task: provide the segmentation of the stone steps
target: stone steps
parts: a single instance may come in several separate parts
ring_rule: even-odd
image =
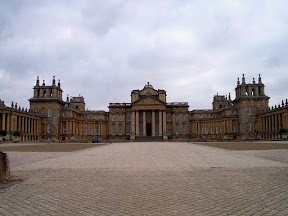
[[[140,137],[136,137],[135,140],[137,142],[162,142],[163,140],[162,136],[138,136]]]

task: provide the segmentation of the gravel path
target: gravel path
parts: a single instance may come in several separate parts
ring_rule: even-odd
[[[279,150],[266,152],[252,151],[243,152],[226,150],[187,143],[158,142],[160,143],[121,143],[104,145],[75,152],[59,153],[36,153],[8,152],[11,166],[11,174],[22,180],[0,188],[0,215],[119,215],[230,215],[288,215],[288,163],[278,159],[272,161],[270,157],[277,157]],[[269,155],[269,159],[258,158],[265,153]],[[285,156],[288,151],[281,151]]]

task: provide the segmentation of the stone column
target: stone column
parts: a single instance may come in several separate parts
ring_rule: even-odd
[[[102,123],[99,123],[98,127],[99,125],[98,130],[98,135],[102,135],[103,134],[102,131]]]
[[[28,128],[29,124],[27,116],[25,119],[25,132],[28,133]]]
[[[2,130],[5,130],[5,125],[6,127],[5,122],[6,116],[3,112],[2,117]]]
[[[10,116],[11,115],[7,114],[7,118],[6,129],[7,132],[10,131]]]
[[[11,131],[15,131],[14,126],[14,115],[11,115],[11,119],[10,117],[11,121]]]
[[[136,113],[136,136],[139,136],[139,110],[137,110]]]
[[[163,125],[162,116],[162,111],[159,111],[159,136],[162,136],[162,123]]]
[[[135,138],[135,111],[132,111],[131,122],[131,139],[134,140]]]
[[[31,132],[29,133],[34,134],[34,119],[31,118]]]
[[[146,136],[147,136],[146,127],[146,111],[143,111],[143,135]]]
[[[30,133],[30,118],[28,116],[27,121],[28,124],[27,129],[27,133]]]
[[[275,122],[275,131],[278,131],[279,130],[278,119],[278,114],[276,114],[275,116],[274,114]]]
[[[153,109],[152,114],[152,136],[155,136],[155,112]]]
[[[167,140],[168,139],[167,134],[167,116],[166,111],[163,111],[163,140]]]

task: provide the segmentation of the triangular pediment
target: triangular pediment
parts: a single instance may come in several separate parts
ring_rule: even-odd
[[[165,103],[159,100],[152,97],[148,97],[150,96],[142,98],[134,103],[132,104],[135,105],[161,105],[165,104]]]
[[[149,87],[147,88],[143,88],[145,89],[141,90],[139,94],[142,96],[143,96],[158,95],[158,92],[153,88]]]

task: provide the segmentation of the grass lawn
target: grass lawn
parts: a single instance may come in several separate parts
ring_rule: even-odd
[[[81,150],[88,148],[97,147],[95,146],[99,146],[102,144],[64,144],[55,143],[51,144],[47,144],[31,145],[25,145],[9,146],[5,146],[1,147],[0,145],[0,151],[4,152],[8,151],[27,152],[71,152]]]
[[[211,143],[207,142],[197,142],[196,144],[207,146],[231,150],[267,150],[284,149],[288,149],[288,144],[274,143],[270,143],[252,142],[232,142],[234,143],[226,142],[215,142]]]

